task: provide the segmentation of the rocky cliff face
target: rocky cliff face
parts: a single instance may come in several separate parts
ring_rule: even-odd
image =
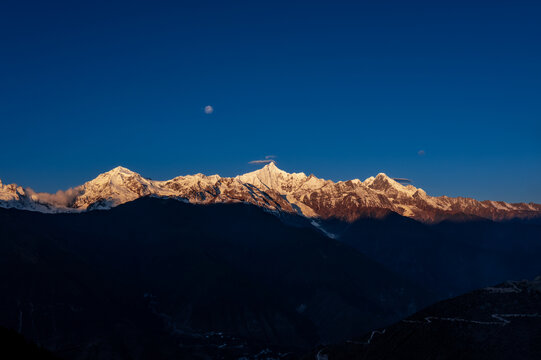
[[[360,217],[374,217],[383,216],[389,211],[421,221],[431,223],[453,218],[457,219],[484,218],[498,221],[515,218],[532,218],[541,216],[541,205],[532,203],[507,203],[499,201],[479,201],[469,198],[431,197],[423,190],[410,185],[405,186],[382,173],[362,181],[358,179],[336,182],[301,173],[288,173],[277,168],[273,162],[258,170],[231,178],[216,175],[208,176],[201,174],[181,176],[165,181],[149,180],[126,168],[118,167],[84,184],[66,192],[60,192],[55,195],[47,194],[38,194],[14,185],[0,185],[0,206],[47,212],[64,212],[106,209],[146,196],[169,197],[200,204],[242,202],[249,203],[275,211],[297,213],[310,218],[337,218],[352,222]]]

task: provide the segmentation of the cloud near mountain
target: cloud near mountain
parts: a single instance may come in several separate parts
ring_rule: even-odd
[[[253,160],[248,162],[248,164],[262,164],[273,163],[276,161],[272,159],[265,159],[263,160]]]
[[[43,192],[39,193],[30,188],[25,189],[31,198],[35,199],[39,202],[44,203],[48,203],[57,206],[62,207],[66,207],[70,206],[76,198],[81,193],[81,187],[75,187],[64,191],[60,190],[53,194]]]

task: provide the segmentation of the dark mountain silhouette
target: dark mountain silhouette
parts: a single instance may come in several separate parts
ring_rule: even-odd
[[[376,330],[341,344],[321,347],[306,355],[305,359],[361,360],[382,359],[439,359],[443,360],[460,359],[488,359],[492,360],[507,359],[541,359],[541,277],[534,281],[520,281],[503,283],[497,286],[477,290],[461,296],[432,305],[410,317],[389,327]]]
[[[311,219],[285,212],[272,211],[248,204],[194,205],[170,199],[144,197],[105,211],[98,210],[75,214],[49,214],[0,208],[0,325],[19,331],[28,339],[66,359],[131,358],[237,359],[256,355],[293,358],[318,344],[338,343],[359,334],[388,326],[434,301],[511,278],[530,278],[541,272],[538,260],[541,254],[541,224],[536,220],[497,222],[482,220],[443,222],[436,225],[427,225],[383,209],[366,209],[365,216],[351,223],[335,219],[321,220],[314,226]],[[318,227],[335,235],[335,239],[325,235]]]
[[[407,315],[431,299],[428,293],[344,244],[329,238],[313,228],[301,227],[304,221],[289,217],[286,224],[273,214],[255,206],[239,204],[193,205],[173,200],[142,198],[107,211],[94,211],[77,214],[47,214],[0,208],[0,324],[18,330],[28,338],[66,358],[202,358],[237,357],[267,348],[289,351],[307,349],[320,342],[339,341],[363,331],[389,324]]]
[[[55,355],[43,348],[38,346],[34,343],[25,339],[22,335],[18,333],[14,330],[5,328],[0,326],[0,357],[3,359],[22,359],[45,360],[60,360]]]
[[[440,299],[458,295],[478,288],[510,279],[532,278],[541,272],[541,224],[535,220],[495,222],[486,219],[465,221],[446,221],[433,225],[424,224],[389,211],[378,216],[363,217],[351,223],[334,220],[323,222],[322,226],[336,235],[337,239],[355,248],[364,254],[414,282],[436,293]]]

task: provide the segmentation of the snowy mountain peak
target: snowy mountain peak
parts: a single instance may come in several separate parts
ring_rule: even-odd
[[[282,171],[276,166],[275,161],[270,161],[267,165],[263,166],[264,167],[261,169],[269,168],[267,169],[278,170]]]
[[[107,172],[105,173],[114,174],[121,174],[119,173],[126,174],[137,174],[129,169],[122,166],[118,166],[114,168]]]
[[[266,176],[270,176],[275,177],[293,175],[282,170],[277,167],[274,161],[264,166],[260,169],[253,172],[251,173],[265,174]],[[301,174],[305,176],[303,172]]]
[[[55,194],[37,193],[14,184],[6,185],[0,181],[0,207],[49,212],[63,212],[110,208],[146,196],[168,197],[201,204],[241,202],[249,203],[275,211],[294,212],[307,217],[320,218],[338,218],[353,221],[366,214],[366,209],[385,209],[426,222],[435,222],[460,214],[497,220],[519,217],[541,217],[541,204],[514,204],[492,201],[479,201],[468,198],[432,197],[421,189],[409,184],[405,186],[383,173],[368,178],[362,182],[358,179],[335,182],[302,173],[289,173],[278,168],[273,161],[259,169],[233,178],[199,174],[176,177],[170,180],[160,181],[151,180],[122,166],[114,168],[79,186]]]
[[[410,184],[406,185],[406,186],[398,182],[392,178],[383,173],[379,173],[375,178],[370,178],[364,181],[364,185],[371,189],[383,194],[388,197],[392,199],[410,199],[417,192],[417,188]]]
[[[375,177],[373,176],[371,176],[369,177],[362,182],[365,186],[370,186],[373,182],[375,179]]]
[[[24,193],[23,189],[15,184],[11,184],[3,185],[0,179],[0,200],[7,201],[9,201],[18,200],[20,195],[23,195]]]
[[[101,178],[119,178],[121,179],[135,176],[140,177],[141,175],[127,168],[120,166],[118,166],[106,172],[99,175],[96,179]]]
[[[47,204],[43,204],[39,203],[39,199],[31,189],[24,189],[20,186],[16,184],[10,184],[4,185],[0,180],[0,207],[21,209],[45,212],[54,212],[54,206],[50,206]]]
[[[124,167],[118,166],[111,170],[106,172],[99,175],[94,179],[83,185],[92,184],[107,186],[124,186],[127,184],[135,182],[143,184],[150,184],[150,181],[144,178],[139,174]]]
[[[283,194],[284,193],[290,192],[295,188],[301,185],[302,182],[308,178],[304,173],[288,173],[280,169],[272,162],[271,162],[260,169],[252,172],[241,175],[236,177],[239,181],[250,184],[255,186],[273,190]]]
[[[86,209],[91,206],[94,208],[107,208],[137,199],[137,198],[155,193],[158,189],[153,185],[152,181],[144,178],[140,175],[122,166],[118,166],[111,170],[101,174],[94,179],[75,189],[80,193],[75,199],[72,206],[78,209]]]
[[[265,172],[273,174],[286,174],[286,172],[280,169],[276,166],[274,162],[270,162],[270,163],[262,167],[261,169],[255,171],[258,172]]]

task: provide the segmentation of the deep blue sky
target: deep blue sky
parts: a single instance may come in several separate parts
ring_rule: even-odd
[[[394,177],[410,178],[431,195],[470,196],[481,200],[541,201],[541,2],[410,1],[308,2],[283,1],[211,2],[25,1],[1,1],[0,7],[0,179],[47,192],[80,184],[119,164],[158,180],[195,172],[231,176],[258,168],[247,162],[275,154],[278,166],[288,171],[302,171],[335,180],[363,178],[382,172]],[[211,104],[216,111],[208,116],[202,109]]]

